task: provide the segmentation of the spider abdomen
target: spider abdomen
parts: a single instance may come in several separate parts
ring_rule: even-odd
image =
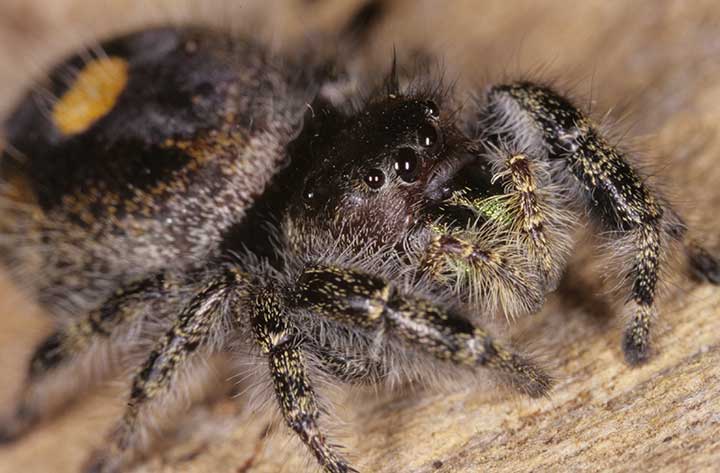
[[[18,237],[3,255],[16,267],[31,276],[40,299],[52,302],[54,294],[79,293],[90,299],[103,296],[104,288],[169,266],[186,267],[215,253],[226,229],[243,218],[247,209],[263,191],[285,154],[284,149],[294,132],[311,88],[302,71],[284,62],[282,68],[266,49],[249,41],[206,30],[186,28],[167,28],[142,31],[102,44],[102,55],[80,54],[65,61],[52,72],[45,84],[26,96],[6,123],[7,143],[0,166],[3,180],[9,183],[10,205],[19,211],[3,223],[3,232]]]

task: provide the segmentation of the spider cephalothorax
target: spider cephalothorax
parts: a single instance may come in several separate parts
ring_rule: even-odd
[[[392,246],[405,258],[407,269],[430,274],[440,283],[450,286],[478,305],[482,312],[493,313],[499,308],[508,316],[530,312],[541,305],[544,293],[556,285],[567,247],[566,196],[552,183],[544,162],[532,162],[522,151],[510,152],[512,144],[492,138],[485,140],[469,137],[456,121],[457,110],[447,103],[449,92],[437,93],[442,87],[401,90],[396,85],[383,87],[365,104],[347,115],[327,105],[313,113],[305,131],[291,147],[293,184],[303,176],[302,185],[293,188],[284,229],[297,252],[304,253],[316,251],[311,245],[326,246],[329,238],[361,251],[382,246]],[[397,84],[397,78],[391,75],[386,83]],[[333,126],[323,126],[329,120]]]
[[[437,103],[431,99],[420,96],[401,96],[399,92],[382,96],[381,100],[371,102],[350,117],[336,117],[343,122],[339,130],[312,134],[298,151],[294,161],[308,163],[307,177],[296,193],[290,215],[313,228],[325,228],[335,236],[345,232],[354,235],[359,231],[367,233],[362,242],[375,241],[378,245],[397,242],[418,225],[420,217],[431,201],[438,201],[452,171],[466,156],[469,143],[452,124],[442,121]]]
[[[647,360],[660,269],[673,246],[683,248],[696,275],[720,283],[718,263],[707,251],[685,241],[685,224],[582,111],[549,87],[526,82],[491,87],[460,114],[441,87],[399,87],[396,74],[357,108],[324,95],[337,82],[326,67],[274,59],[264,46],[247,39],[201,29],[169,28],[138,32],[106,44],[106,57],[75,56],[56,69],[47,85],[58,98],[47,103],[40,92],[31,92],[8,120],[0,170],[4,206],[2,256],[22,285],[58,319],[57,329],[35,351],[17,409],[0,422],[0,440],[12,440],[73,398],[81,386],[145,357],[132,378],[127,410],[88,467],[94,473],[119,471],[135,459],[154,416],[177,389],[180,377],[197,357],[221,351],[232,357],[258,356],[264,359],[280,412],[327,473],[353,471],[324,435],[313,380],[320,375],[341,381],[369,383],[496,375],[504,382],[533,397],[548,393],[553,379],[531,359],[505,346],[480,326],[483,318],[498,313],[511,316],[537,311],[562,274],[575,223],[584,214],[616,239],[612,254],[625,263],[617,272],[627,280],[629,322],[622,347],[632,365]]]

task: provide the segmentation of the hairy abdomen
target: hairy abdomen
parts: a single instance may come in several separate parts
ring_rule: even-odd
[[[62,62],[45,81],[23,98],[5,125],[6,144],[0,163],[4,199],[2,254],[14,269],[15,277],[49,307],[73,312],[83,305],[94,305],[119,284],[161,269],[193,266],[215,253],[226,229],[244,218],[245,212],[263,191],[281,161],[312,91],[310,76],[304,69],[279,61],[257,44],[221,33],[189,28],[163,28],[135,33],[103,44],[102,51],[87,51]]]

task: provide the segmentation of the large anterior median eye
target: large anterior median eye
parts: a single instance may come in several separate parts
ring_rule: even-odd
[[[364,177],[364,181],[367,186],[374,190],[381,188],[385,182],[385,175],[381,170],[377,169],[370,169]]]
[[[418,164],[418,156],[412,148],[404,147],[399,149],[395,158],[394,168],[400,178],[407,183],[414,182],[417,176]]]

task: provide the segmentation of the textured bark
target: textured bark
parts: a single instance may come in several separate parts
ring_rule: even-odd
[[[415,390],[392,394],[353,393],[332,396],[342,424],[335,429],[362,472],[695,471],[720,469],[720,290],[711,286],[681,281],[668,290],[655,334],[655,357],[644,367],[632,369],[625,364],[620,349],[620,305],[586,260],[598,251],[579,251],[564,283],[540,314],[520,320],[508,328],[519,342],[529,343],[552,363],[559,382],[548,399],[531,401],[493,389]],[[462,74],[461,87],[526,73],[554,79],[583,100],[593,97],[592,110],[625,120],[618,128],[632,148],[643,150],[651,169],[657,168],[685,216],[706,235],[707,247],[720,251],[720,223],[716,217],[720,202],[720,11],[715,1],[466,2],[391,2],[387,18],[374,33],[373,48],[381,65],[394,45],[402,52],[423,46],[445,55],[450,77]],[[281,425],[244,407],[243,399],[201,403],[182,418],[180,429],[137,470],[144,472],[293,472],[311,470],[308,455]],[[169,5],[144,11],[127,1],[94,2],[73,0],[50,2],[4,2],[0,7],[0,107],[5,111],[23,84],[39,74],[28,65],[47,63],[85,38],[152,22],[154,18],[183,18],[198,10],[211,19],[229,10],[221,6],[175,12]],[[121,411],[124,397],[120,389],[108,388],[88,396],[16,444],[0,447],[0,472],[74,472]],[[0,297],[0,406],[9,406],[33,346],[50,327],[33,306],[5,282]],[[349,11],[349,3],[296,2],[275,13],[272,28],[291,38],[312,25],[333,25]],[[234,24],[240,25],[263,7],[236,10]],[[295,15],[302,10],[323,12],[313,17]]]

